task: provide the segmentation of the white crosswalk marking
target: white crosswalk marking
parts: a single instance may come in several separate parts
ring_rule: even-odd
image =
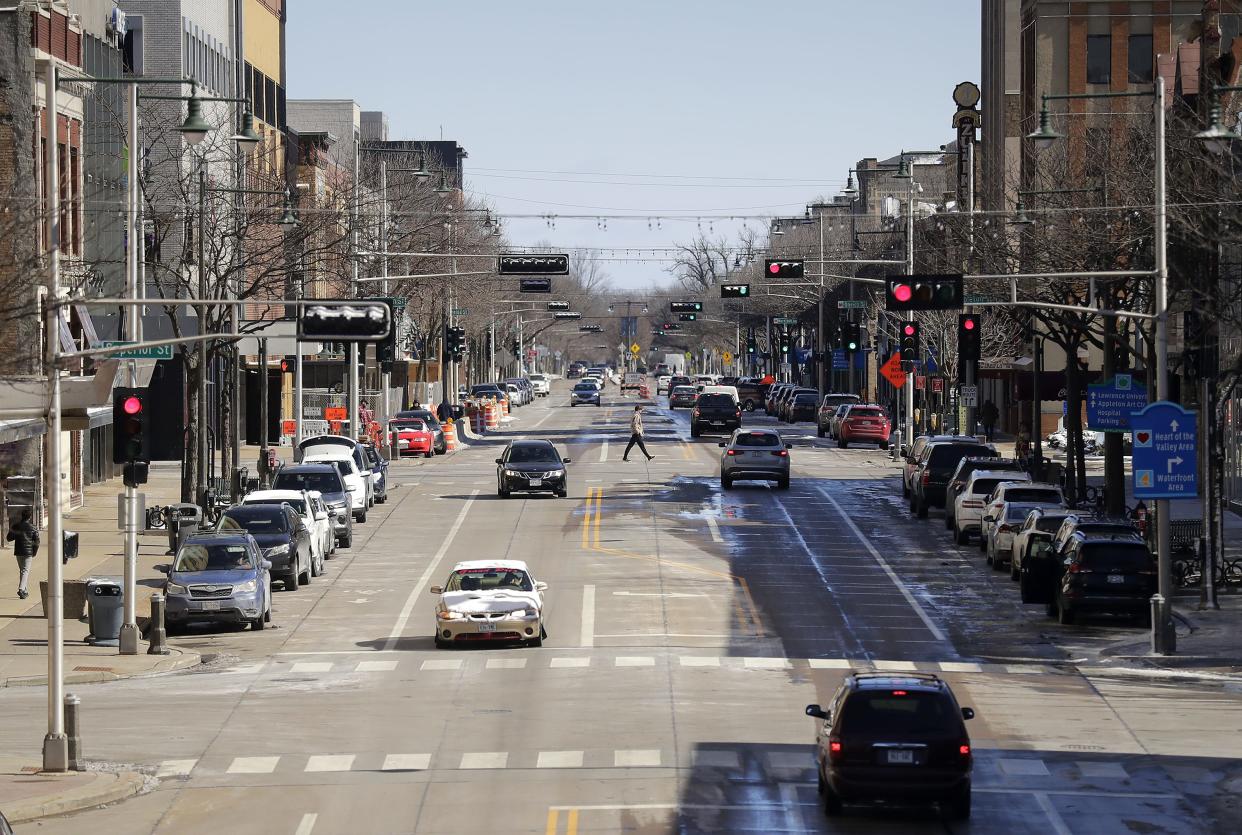
[[[998,765],[1001,771],[1007,775],[1014,776],[1049,776],[1050,772],[1042,759],[1011,759],[1003,758],[998,760]]]
[[[799,770],[812,767],[813,761],[811,754],[774,751],[769,751],[767,755],[768,764],[770,768],[775,769]]]
[[[538,753],[537,768],[582,768],[584,751],[543,751]]]
[[[808,660],[809,666],[814,669],[849,669],[853,663],[847,659],[831,659],[813,658]]]
[[[438,670],[456,670],[461,668],[463,662],[459,659],[430,659],[422,662],[420,669],[425,671]]]
[[[495,658],[487,660],[486,664],[486,669],[524,669],[527,663],[527,658],[504,659]]]
[[[355,670],[357,672],[387,672],[396,670],[398,663],[396,660],[378,660],[376,661],[365,661],[359,662]]]
[[[315,755],[309,757],[305,772],[338,772],[351,770],[356,755]]]
[[[290,672],[295,673],[319,673],[330,672],[332,668],[332,662],[297,662],[292,665]]]
[[[1085,761],[1076,763],[1083,778],[1128,779],[1129,776],[1122,764],[1113,762],[1096,762]]]
[[[982,668],[980,664],[972,662],[940,662],[939,666],[943,672],[981,672]]]
[[[591,657],[562,657],[550,659],[550,668],[582,668],[590,666]]]
[[[661,763],[661,752],[656,749],[640,749],[638,750],[618,750],[614,752],[614,766],[619,767],[658,767]]]
[[[506,767],[508,752],[476,752],[463,754],[460,763],[460,769],[502,769]]]
[[[230,774],[265,774],[272,773],[280,760],[280,756],[258,756],[254,757],[235,757],[226,771]]]
[[[385,759],[381,769],[385,771],[412,770],[424,771],[430,768],[431,754],[388,754]]]
[[[913,672],[918,670],[917,666],[913,662],[899,661],[874,661],[873,663],[876,670],[881,671],[908,672]]]
[[[720,667],[720,658],[715,656],[680,656],[680,662],[682,666],[691,667]]]
[[[622,656],[615,659],[615,666],[620,667],[637,667],[654,666],[654,658],[649,656]]]
[[[159,766],[156,772],[156,777],[188,776],[193,770],[197,763],[197,759],[181,759],[179,760],[164,760]]]
[[[743,659],[743,666],[749,669],[786,669],[790,667],[789,659],[777,657],[747,657]]]
[[[738,753],[734,751],[711,751],[695,750],[694,755],[694,763],[696,767],[717,768],[731,768],[735,769],[741,767]]]

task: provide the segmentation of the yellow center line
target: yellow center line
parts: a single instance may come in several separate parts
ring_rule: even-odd
[[[684,459],[688,461],[693,460],[693,450],[689,444],[684,440],[680,440]]]
[[[578,824],[579,810],[576,808],[569,810],[567,817],[566,835],[577,835],[578,829]]]
[[[581,545],[584,550],[588,548],[589,544],[589,533],[591,524],[592,502],[592,497],[596,488],[588,487],[584,504],[584,510],[582,528],[582,540]]]
[[[559,811],[555,808],[549,808],[547,819],[546,835],[556,835],[559,828]]]
[[[595,511],[594,522],[593,543],[594,547],[598,548],[600,543],[600,527],[602,516],[602,499],[603,487],[597,487],[595,491]]]

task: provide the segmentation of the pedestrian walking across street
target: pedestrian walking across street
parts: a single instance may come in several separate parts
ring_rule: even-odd
[[[631,436],[628,444],[623,455],[623,461],[628,461],[628,455],[632,449],[636,444],[649,461],[655,457],[649,454],[643,440],[642,405],[636,405],[630,422]]]
[[[19,582],[17,594],[20,599],[26,599],[28,595],[28,579],[31,564],[38,551],[40,540],[38,530],[31,521],[32,515],[30,509],[24,509],[17,524],[13,525],[7,533],[6,540],[14,542],[14,550],[19,570]]]

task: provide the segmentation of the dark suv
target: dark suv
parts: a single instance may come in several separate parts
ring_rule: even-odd
[[[718,431],[726,435],[741,427],[741,408],[730,394],[705,392],[698,396],[691,414],[690,427],[692,437],[698,437],[705,432]]]
[[[994,447],[966,436],[951,436],[949,440],[935,440],[924,447],[911,481],[910,511],[920,518],[926,518],[930,506],[945,507],[946,490],[952,474],[963,458],[995,456],[996,451]]]
[[[969,477],[974,471],[983,469],[1010,472],[1023,472],[1022,462],[1017,459],[1013,459],[977,456],[969,456],[961,460],[951,476],[947,486],[944,505],[946,513],[945,528],[951,531],[954,527],[954,512],[956,500],[969,481]]]
[[[826,709],[814,704],[806,706],[807,715],[821,720],[816,735],[816,760],[819,790],[827,815],[841,814],[843,801],[939,802],[954,819],[967,819],[971,811],[972,748],[963,720],[974,718],[972,709],[960,707],[947,683],[931,674],[855,673],[847,676]]]
[[[1156,561],[1145,543],[1126,534],[1115,537],[1102,537],[1079,532],[1071,535],[1058,552],[1063,570],[1053,601],[1047,603],[1048,615],[1056,613],[1061,624],[1072,624],[1081,612],[1106,612],[1134,617],[1146,625],[1150,622],[1150,598],[1157,590]]]
[[[352,546],[353,526],[349,495],[343,479],[336,467],[328,463],[288,465],[280,469],[274,478],[272,490],[320,491],[322,500],[328,508],[337,544],[341,547],[348,548]]]

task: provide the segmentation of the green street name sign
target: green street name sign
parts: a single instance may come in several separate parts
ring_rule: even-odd
[[[467,308],[452,308],[452,316],[467,316],[469,312]]]
[[[147,347],[116,351],[108,355],[114,358],[125,359],[145,359],[170,360],[173,356],[173,346],[169,345]],[[114,341],[103,341],[102,347],[124,346],[133,343]]]
[[[866,300],[838,300],[837,305],[837,309],[865,309],[867,305]]]
[[[780,325],[784,325],[789,326],[797,324],[798,320],[793,318],[777,317],[773,319],[775,324]]]
[[[966,305],[977,304],[990,302],[1005,301],[1001,298],[991,297],[984,294],[965,294],[963,298],[963,303]]]

